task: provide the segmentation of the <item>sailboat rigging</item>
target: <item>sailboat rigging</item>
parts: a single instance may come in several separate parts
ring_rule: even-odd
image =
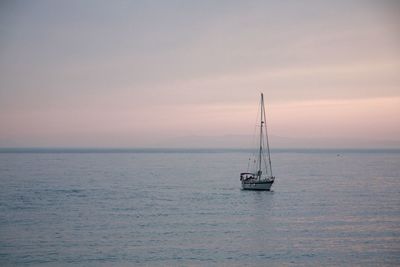
[[[265,190],[269,191],[271,187],[275,180],[275,178],[272,173],[272,169],[270,152],[268,134],[267,130],[266,115],[263,93],[261,93],[260,110],[260,121],[259,140],[258,151],[254,155],[253,166],[248,165],[248,171],[240,174],[240,180],[242,184],[242,189],[247,190]]]

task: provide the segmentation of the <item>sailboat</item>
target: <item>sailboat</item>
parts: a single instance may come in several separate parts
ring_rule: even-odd
[[[271,187],[275,180],[275,178],[272,173],[272,169],[270,153],[268,137],[267,129],[266,116],[263,93],[261,93],[260,110],[260,120],[258,142],[257,149],[253,156],[249,158],[248,168],[246,172],[240,173],[240,180],[242,185],[242,189],[247,190],[265,190],[269,191]]]

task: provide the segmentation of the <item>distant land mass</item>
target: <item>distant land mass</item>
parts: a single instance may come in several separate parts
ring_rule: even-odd
[[[395,149],[400,148],[400,141],[394,140],[383,140],[377,139],[373,140],[358,138],[359,139],[343,138],[296,138],[277,136],[273,135],[269,137],[270,148],[282,148],[286,149],[307,148],[313,149],[318,148],[349,148],[364,149],[372,148]],[[195,148],[251,148],[257,145],[257,140],[253,137],[249,135],[229,135],[209,136],[191,135],[177,138],[171,138],[153,145],[151,146],[154,147]]]
[[[0,144],[0,152],[9,151],[24,151],[32,149],[32,151],[44,149],[56,150],[73,149],[115,150],[148,149],[152,150],[157,149],[227,149],[253,149],[258,147],[258,140],[255,136],[247,135],[210,135],[206,136],[200,135],[187,135],[179,137],[162,137],[140,140],[126,136],[124,138],[116,139],[115,143],[105,142],[101,145],[94,143],[89,140],[82,140],[74,144],[66,144],[54,142],[50,144],[37,143],[25,144],[14,144],[10,141],[8,145]],[[396,140],[392,140],[374,139],[374,140],[358,138],[297,138],[285,137],[273,135],[269,135],[269,143],[272,150],[281,149],[288,150],[305,149],[367,149],[393,149],[397,150],[400,149],[400,141]]]

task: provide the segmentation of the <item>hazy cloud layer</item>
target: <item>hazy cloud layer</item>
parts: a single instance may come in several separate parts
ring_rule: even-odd
[[[271,131],[275,135],[294,138],[333,138],[391,140],[395,143],[400,140],[400,104],[400,4],[395,1],[239,1],[204,1],[198,2],[176,1],[117,1],[112,3],[105,1],[8,1],[0,3],[0,146],[142,146],[167,145],[169,141],[184,136],[199,135],[203,136],[246,135],[252,133],[260,90],[264,92],[267,100]],[[191,142],[182,141],[181,146],[190,146]]]

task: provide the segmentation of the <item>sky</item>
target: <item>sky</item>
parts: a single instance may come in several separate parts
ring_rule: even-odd
[[[271,147],[400,147],[400,1],[394,1],[118,1],[62,1],[56,0],[20,1],[0,1],[0,147],[215,147],[246,146],[246,139],[253,134],[260,94],[264,93],[266,105]]]

